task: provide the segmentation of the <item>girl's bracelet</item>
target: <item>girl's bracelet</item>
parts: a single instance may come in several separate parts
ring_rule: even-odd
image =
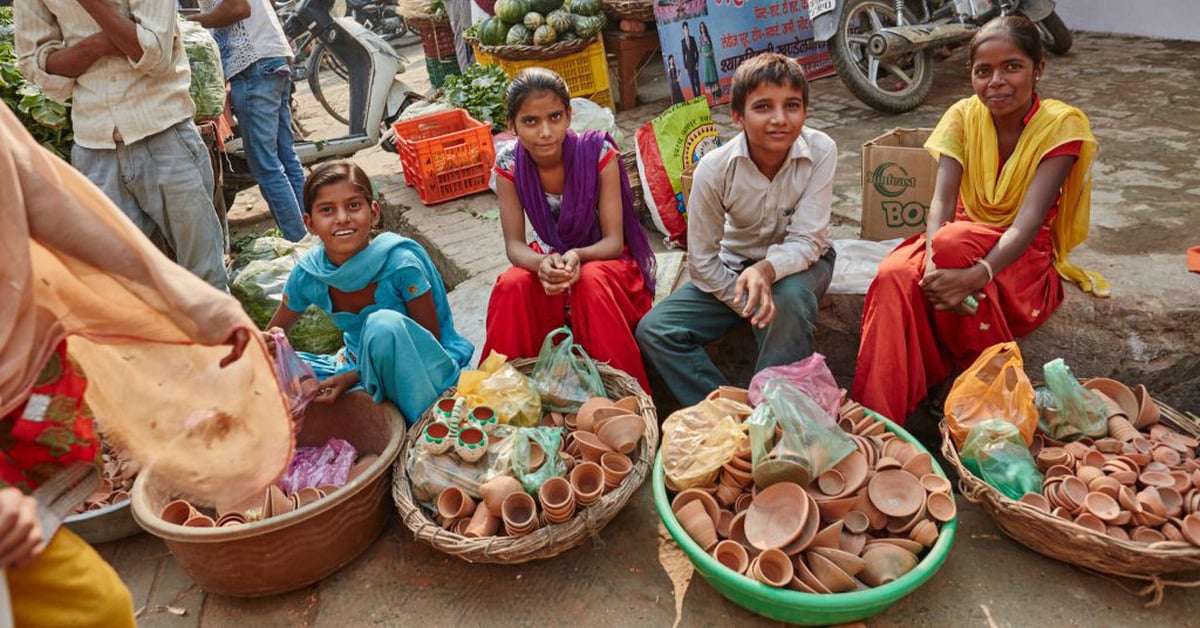
[[[980,258],[976,260],[976,264],[982,264],[987,274],[989,283],[993,281],[994,277],[993,269],[991,265],[985,258]]]

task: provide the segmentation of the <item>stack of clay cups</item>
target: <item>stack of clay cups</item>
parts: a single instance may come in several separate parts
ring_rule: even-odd
[[[569,481],[574,493],[575,499],[578,505],[584,507],[590,506],[600,499],[605,490],[605,477],[603,468],[595,462],[588,461],[575,465],[569,475]]]
[[[552,477],[544,482],[538,490],[538,499],[542,507],[542,511],[548,523],[563,523],[571,519],[576,509],[576,499],[572,485],[565,479],[561,477]]]
[[[528,534],[537,529],[539,525],[535,500],[529,495],[523,491],[509,494],[504,500],[501,507],[501,516],[506,533],[510,536],[520,536]]]

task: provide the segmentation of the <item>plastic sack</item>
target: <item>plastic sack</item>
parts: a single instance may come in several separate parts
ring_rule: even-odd
[[[543,407],[547,410],[565,413],[575,413],[584,402],[593,397],[607,397],[599,372],[594,362],[581,347],[573,342],[573,335],[568,327],[562,327],[549,333],[544,340],[531,376],[535,389],[541,397]]]
[[[217,43],[208,30],[195,21],[179,20],[180,37],[192,72],[189,93],[195,105],[195,119],[215,118],[224,111],[226,100],[225,79],[222,68],[222,57]]]
[[[308,404],[317,394],[319,383],[312,367],[301,359],[293,349],[282,331],[275,328],[272,332],[272,339],[274,344],[273,355],[274,370],[282,392],[287,400],[293,418],[300,417]]]
[[[998,419],[977,422],[969,429],[961,451],[962,462],[972,473],[1011,499],[1017,500],[1027,493],[1042,493],[1043,478],[1032,455],[1025,444],[1023,435],[1014,424]]]
[[[710,485],[715,482],[721,467],[730,461],[747,438],[744,427],[735,417],[751,414],[750,406],[732,400],[719,398],[700,402],[693,406],[680,409],[670,415],[663,424],[660,454],[667,483],[674,491]]]
[[[492,351],[477,370],[461,370],[457,388],[458,394],[467,397],[469,407],[489,406],[498,414],[498,423],[530,428],[539,422],[542,412],[542,402],[530,379],[510,364],[505,355]]]
[[[852,294],[865,295],[874,279],[884,258],[902,242],[902,238],[877,241],[846,239],[833,240],[832,245],[838,254],[830,284],[826,292],[832,294]]]
[[[855,443],[839,428],[826,426],[824,422],[825,410],[807,395],[786,380],[776,378],[768,381],[763,388],[765,400],[746,421],[751,438],[752,465],[755,484],[761,489],[777,482],[787,481],[806,486],[857,449]]]
[[[1059,358],[1046,363],[1043,367],[1043,375],[1046,389],[1054,400],[1041,414],[1043,431],[1053,439],[1061,441],[1075,440],[1082,437],[1099,438],[1106,436],[1108,432],[1107,417],[1107,405],[1094,391],[1084,388],[1072,374],[1069,367]]]
[[[1038,419],[1033,387],[1023,369],[1023,360],[1016,342],[1006,342],[994,345],[983,351],[977,360],[956,379],[945,401],[944,413],[951,436],[960,452],[967,434],[973,425],[987,420],[1000,419],[1016,425],[1027,447],[1032,441]]]
[[[305,488],[316,488],[323,485],[343,486],[347,480],[349,472],[354,464],[357,453],[353,445],[341,439],[332,438],[322,447],[299,447],[287,469],[277,484],[286,494],[294,493]]]
[[[526,492],[535,493],[545,481],[553,477],[560,477],[566,474],[566,467],[559,455],[562,439],[562,429],[555,427],[518,428],[512,438],[511,466],[514,476],[520,480]],[[537,443],[545,454],[545,461],[536,469],[530,470],[531,441]]]
[[[772,378],[782,378],[804,393],[826,411],[821,422],[828,427],[833,427],[837,424],[841,403],[841,390],[826,363],[825,355],[815,353],[810,356],[791,364],[765,368],[754,375],[749,386],[749,398],[751,406],[757,407],[763,403],[763,386]]]
[[[570,102],[572,111],[571,122],[571,129],[577,133],[581,133],[588,130],[596,130],[606,132],[619,142],[622,138],[620,129],[616,124],[615,117],[611,109],[602,106],[587,98],[572,98]]]

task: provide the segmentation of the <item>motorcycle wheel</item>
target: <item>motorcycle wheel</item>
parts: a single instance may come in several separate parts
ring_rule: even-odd
[[[1073,35],[1056,12],[1052,11],[1046,18],[1036,24],[1046,50],[1056,55],[1065,55],[1073,45]]]
[[[308,62],[308,84],[313,95],[329,115],[341,123],[348,125],[349,120],[345,113],[349,111],[349,75],[347,70],[321,42],[314,46]]]
[[[916,108],[923,102],[932,87],[933,69],[932,50],[928,49],[903,57],[895,64],[883,61],[870,55],[867,46],[868,39],[874,32],[882,28],[897,25],[894,4],[889,0],[848,0],[840,17],[836,32],[828,43],[828,50],[839,77],[848,90],[863,102],[876,110],[887,113],[903,113]],[[913,21],[912,16],[906,15],[906,21]]]

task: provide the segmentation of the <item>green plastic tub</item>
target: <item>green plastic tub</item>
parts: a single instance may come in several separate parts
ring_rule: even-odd
[[[873,589],[843,593],[817,595],[789,589],[781,589],[768,586],[736,573],[722,565],[691,539],[674,517],[666,491],[660,450],[655,460],[652,482],[655,505],[663,522],[671,535],[706,581],[726,598],[744,608],[770,619],[801,625],[828,625],[854,622],[879,614],[893,604],[914,591],[931,578],[946,560],[955,536],[956,520],[943,525],[938,540],[914,570],[894,582]],[[929,453],[919,442],[903,429],[880,415],[872,413],[874,417],[885,422],[888,430],[916,446],[922,452]],[[933,465],[935,474],[946,475],[935,459]]]

